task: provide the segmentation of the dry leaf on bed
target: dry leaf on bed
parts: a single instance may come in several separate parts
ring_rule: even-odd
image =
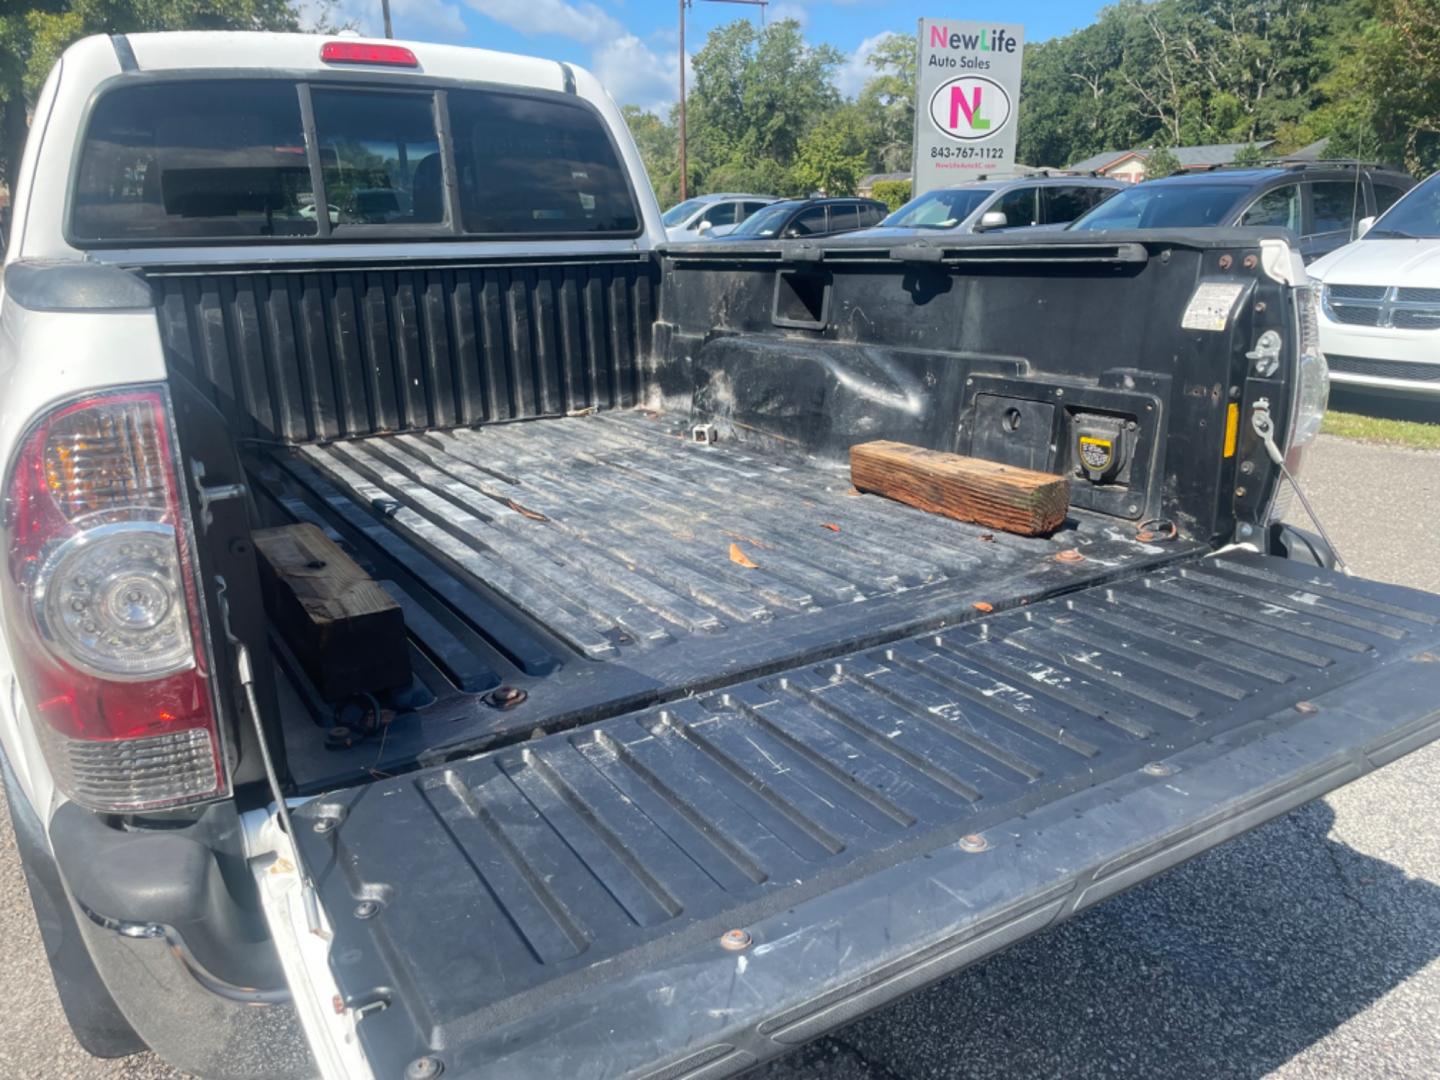
[[[737,543],[732,542],[729,547],[729,556],[731,561],[747,569],[757,569],[759,565],[749,558]]]
[[[524,506],[511,499],[506,499],[505,505],[529,519],[542,522],[548,522],[549,520],[545,515]]]
[[[841,527],[837,523],[826,522],[822,524],[822,528],[838,533],[841,531]]]

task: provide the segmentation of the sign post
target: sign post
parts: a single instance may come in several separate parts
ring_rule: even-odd
[[[922,18],[919,22],[916,121],[912,196],[986,175],[1014,174],[1024,32],[1020,25]]]

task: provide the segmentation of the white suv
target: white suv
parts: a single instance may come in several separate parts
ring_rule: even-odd
[[[1372,224],[1361,221],[1362,238],[1316,262],[1309,269],[1310,276],[1322,282],[1321,345],[1328,359],[1333,383],[1381,392],[1419,394],[1440,398],[1440,176],[1438,172],[1410,192]]]

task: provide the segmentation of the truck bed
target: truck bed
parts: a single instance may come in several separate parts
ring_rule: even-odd
[[[274,450],[258,457],[251,471],[271,521],[313,521],[347,544],[405,610],[416,680],[382,748],[364,745],[343,753],[322,749],[331,706],[321,702],[276,640],[287,674],[286,699],[314,722],[286,725],[291,770],[305,783],[323,787],[356,770],[479,748],[522,734],[574,726],[629,708],[676,698],[742,677],[975,617],[981,604],[1000,610],[1196,549],[1182,542],[1141,543],[1132,527],[1078,512],[1052,537],[1026,538],[962,523],[854,491],[844,468],[731,440],[698,445],[682,417],[641,409],[459,429],[363,438]],[[488,706],[485,695],[501,684],[526,690],[526,701],[507,711]],[[1071,549],[1085,556],[1075,563],[1055,558]]]

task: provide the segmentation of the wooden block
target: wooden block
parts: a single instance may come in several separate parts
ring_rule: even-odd
[[[409,651],[402,610],[399,605],[317,526],[306,523],[256,531],[254,535],[266,610],[323,697],[335,701],[360,692],[374,692],[410,683]]]
[[[935,513],[1013,533],[1032,536],[1053,532],[1066,518],[1069,502],[1069,482],[1063,477],[881,439],[851,447],[851,476],[854,487],[863,492],[872,492]]]

